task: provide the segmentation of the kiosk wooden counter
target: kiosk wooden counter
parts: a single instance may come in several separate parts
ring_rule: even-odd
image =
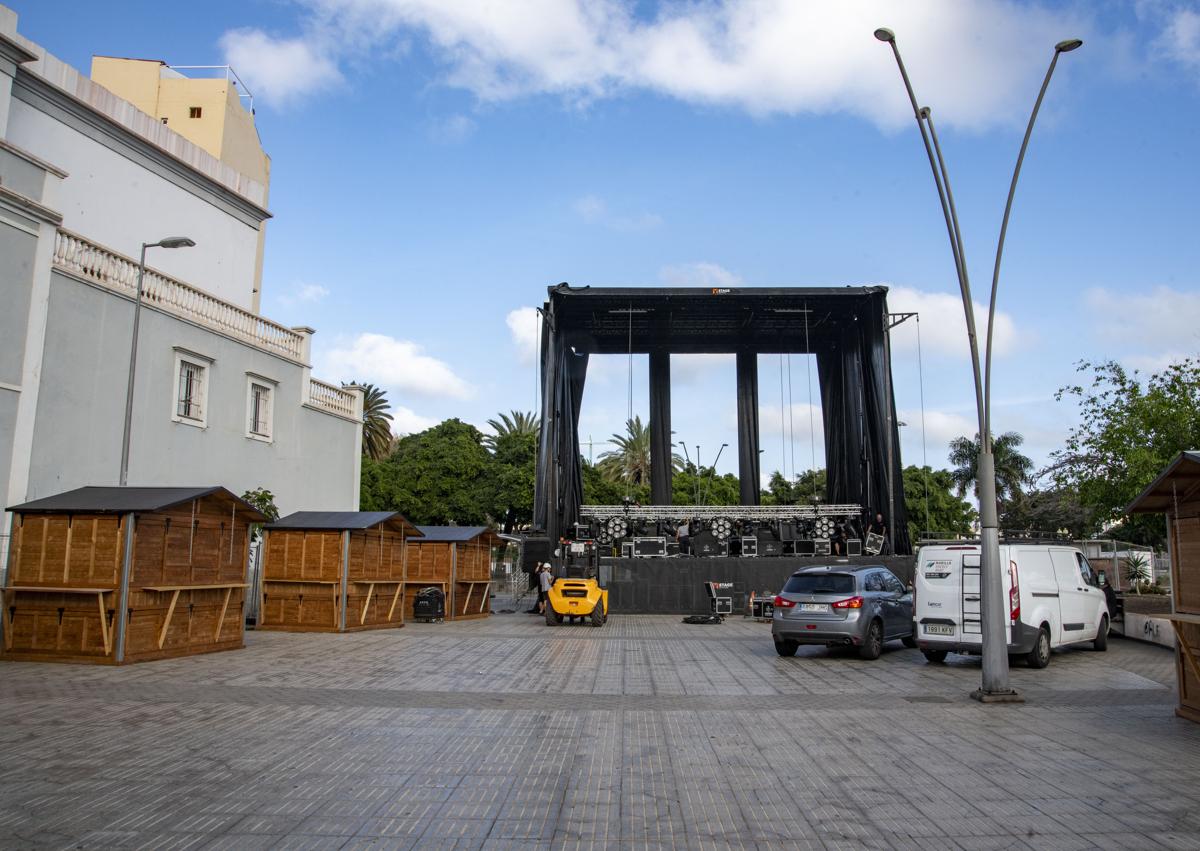
[[[408,539],[422,535],[415,526],[397,512],[356,512],[302,511],[288,515],[264,527],[260,617],[259,629],[291,631],[341,632],[404,626],[405,604],[405,565]]]
[[[1171,622],[1178,638],[1176,664],[1180,702],[1175,714],[1200,723],[1200,451],[1187,451],[1179,454],[1144,492],[1126,508],[1126,513],[1161,513],[1166,515],[1166,527],[1171,568],[1172,606]]]
[[[222,487],[86,487],[8,508],[13,515],[6,585],[0,590],[3,636],[0,658],[116,664],[240,648],[243,644],[243,610],[250,524],[266,520],[258,510]]]
[[[499,536],[487,526],[418,526],[423,536],[414,541],[407,574],[406,604],[410,612],[415,596],[421,588],[432,586],[440,587],[446,595],[446,619],[461,620],[490,616],[491,564],[491,548],[501,543]]]

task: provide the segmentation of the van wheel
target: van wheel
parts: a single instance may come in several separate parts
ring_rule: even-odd
[[[881,623],[877,620],[873,620],[870,625],[867,633],[859,650],[860,659],[869,660],[874,660],[879,658],[882,652],[883,646],[883,633]]]
[[[590,614],[590,622],[593,627],[602,627],[605,623],[606,618],[605,618],[602,605],[597,604]]]
[[[794,657],[798,649],[798,643],[794,641],[784,640],[775,640],[775,648],[779,656],[784,657]]]
[[[547,602],[545,612],[545,621],[548,626],[556,626],[562,623],[563,616],[555,612],[549,602]]]
[[[1028,654],[1026,660],[1029,667],[1037,669],[1044,669],[1049,664],[1051,653],[1049,629],[1042,625],[1034,646]]]
[[[922,652],[928,663],[943,664],[948,656],[948,651],[940,650],[926,650]]]
[[[1099,630],[1093,644],[1094,650],[1102,652],[1107,650],[1108,643],[1109,623],[1107,615],[1103,615],[1101,620]]]

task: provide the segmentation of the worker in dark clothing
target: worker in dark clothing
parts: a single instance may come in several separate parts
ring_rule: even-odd
[[[874,518],[868,526],[867,533],[879,535],[884,539],[880,550],[880,554],[888,553],[890,546],[890,542],[888,538],[888,530],[886,522],[882,513],[876,512]]]
[[[1110,621],[1116,618],[1118,606],[1118,602],[1115,590],[1106,578],[1103,588],[1107,606],[1110,617]]]

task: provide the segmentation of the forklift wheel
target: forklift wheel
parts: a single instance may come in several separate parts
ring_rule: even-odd
[[[545,621],[548,626],[556,626],[562,623],[563,616],[555,612],[548,602],[545,611]]]
[[[593,627],[602,627],[606,621],[602,605],[597,605],[592,611],[590,617],[590,622]]]

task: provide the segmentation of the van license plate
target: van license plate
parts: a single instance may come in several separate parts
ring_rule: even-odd
[[[951,626],[938,624],[923,624],[923,630],[926,634],[941,635],[953,635],[955,629]]]
[[[824,612],[828,611],[828,604],[808,603],[802,603],[799,607],[800,611],[807,612]]]

